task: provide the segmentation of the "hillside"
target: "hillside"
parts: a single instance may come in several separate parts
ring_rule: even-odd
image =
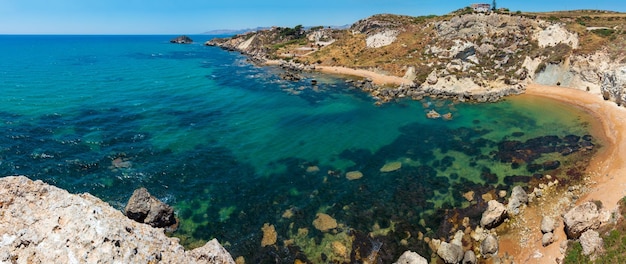
[[[387,87],[380,88],[373,94],[383,101],[391,100],[396,97],[413,97],[418,99],[424,96],[448,97],[460,100],[487,101],[496,100],[504,96],[523,92],[525,85],[531,81],[551,85],[562,85],[604,94],[605,98],[621,103],[626,93],[622,93],[626,79],[626,14],[603,11],[586,10],[544,13],[501,12],[497,13],[478,13],[466,7],[444,16],[415,17],[385,14],[377,15],[355,22],[349,29],[341,30],[319,27],[306,30],[299,26],[292,28],[275,27],[267,30],[239,35],[226,39],[216,39],[206,43],[247,54],[259,61],[278,60],[304,65],[312,69],[318,66],[340,66],[371,71],[388,75],[403,77],[414,83],[410,88],[404,87],[401,91],[381,93],[381,89],[395,89]]]

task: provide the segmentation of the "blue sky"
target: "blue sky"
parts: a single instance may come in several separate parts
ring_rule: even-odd
[[[443,0],[308,0],[304,1],[290,0],[0,0],[0,34],[195,34],[217,29],[234,29],[253,28],[259,26],[275,26],[292,27],[297,25],[312,26],[346,25],[375,14],[388,13],[416,16],[433,14],[441,15],[479,1]],[[626,0],[502,0],[497,2],[498,7],[506,7],[514,11],[543,11],[585,9],[599,9],[626,12]]]

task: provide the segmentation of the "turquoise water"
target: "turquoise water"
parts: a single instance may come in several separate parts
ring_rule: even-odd
[[[475,221],[485,202],[467,202],[461,195],[471,190],[480,194],[497,189],[509,190],[513,185],[527,183],[546,174],[569,176],[575,175],[568,166],[589,156],[593,139],[587,135],[588,117],[575,109],[549,100],[523,96],[491,104],[464,104],[433,100],[414,101],[404,100],[379,106],[367,95],[353,88],[341,78],[310,73],[300,82],[289,82],[278,79],[278,68],[251,66],[242,55],[202,45],[211,36],[192,36],[196,43],[189,45],[175,45],[168,42],[173,36],[0,36],[0,127],[4,132],[0,140],[0,175],[24,175],[51,183],[75,193],[89,192],[122,209],[134,189],[143,186],[160,199],[174,206],[182,223],[176,235],[187,245],[196,246],[211,238],[217,237],[234,256],[244,256],[249,263],[302,260],[314,262],[348,262],[358,256],[374,256],[383,261],[394,260],[405,250],[427,251],[425,245],[417,239],[419,232],[435,237],[446,233],[445,217],[458,207]],[[312,224],[317,213],[325,213],[337,220],[339,226],[326,233],[316,230]],[[275,246],[260,247],[264,223],[274,225],[279,236]],[[452,120],[427,119],[426,114],[431,109],[452,114]],[[327,245],[339,240],[353,255],[342,256]],[[349,181],[345,176],[348,171],[360,171],[364,177]],[[382,166],[393,163],[401,165],[396,171],[381,172]],[[319,81],[317,86],[309,85],[312,77]]]

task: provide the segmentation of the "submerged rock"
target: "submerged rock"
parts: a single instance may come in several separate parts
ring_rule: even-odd
[[[326,232],[332,229],[337,228],[338,225],[336,220],[329,215],[324,213],[317,213],[316,218],[313,222],[314,227],[319,230],[323,232]]]
[[[22,176],[0,177],[0,235],[0,263],[94,263],[105,262],[130,263],[235,263],[229,253],[214,239],[208,242],[202,247],[187,251],[178,243],[178,238],[168,238],[162,230],[130,220],[120,212],[101,200],[87,193],[77,195],[39,181],[34,181]]]
[[[271,225],[267,223],[265,223],[261,229],[263,234],[263,237],[261,243],[261,247],[269,246],[275,244],[277,240],[277,234],[274,225]]]
[[[380,172],[390,172],[395,171],[401,168],[402,167],[402,163],[400,162],[392,162],[385,164],[380,170]]]
[[[133,192],[133,194],[129,200],[125,210],[127,217],[140,223],[144,223],[156,227],[169,227],[175,225],[177,222],[175,217],[173,208],[157,199],[148,192],[146,188],[139,188]]]
[[[355,180],[359,179],[363,177],[363,173],[359,171],[351,171],[346,173],[346,178],[349,180]]]

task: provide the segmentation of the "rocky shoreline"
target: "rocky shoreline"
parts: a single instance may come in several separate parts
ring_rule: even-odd
[[[167,237],[162,228],[157,228],[131,220],[105,202],[87,193],[77,195],[39,181],[33,181],[23,176],[7,176],[0,179],[0,263],[175,263],[235,263],[230,255],[215,238],[201,247],[186,251],[176,238]]]

